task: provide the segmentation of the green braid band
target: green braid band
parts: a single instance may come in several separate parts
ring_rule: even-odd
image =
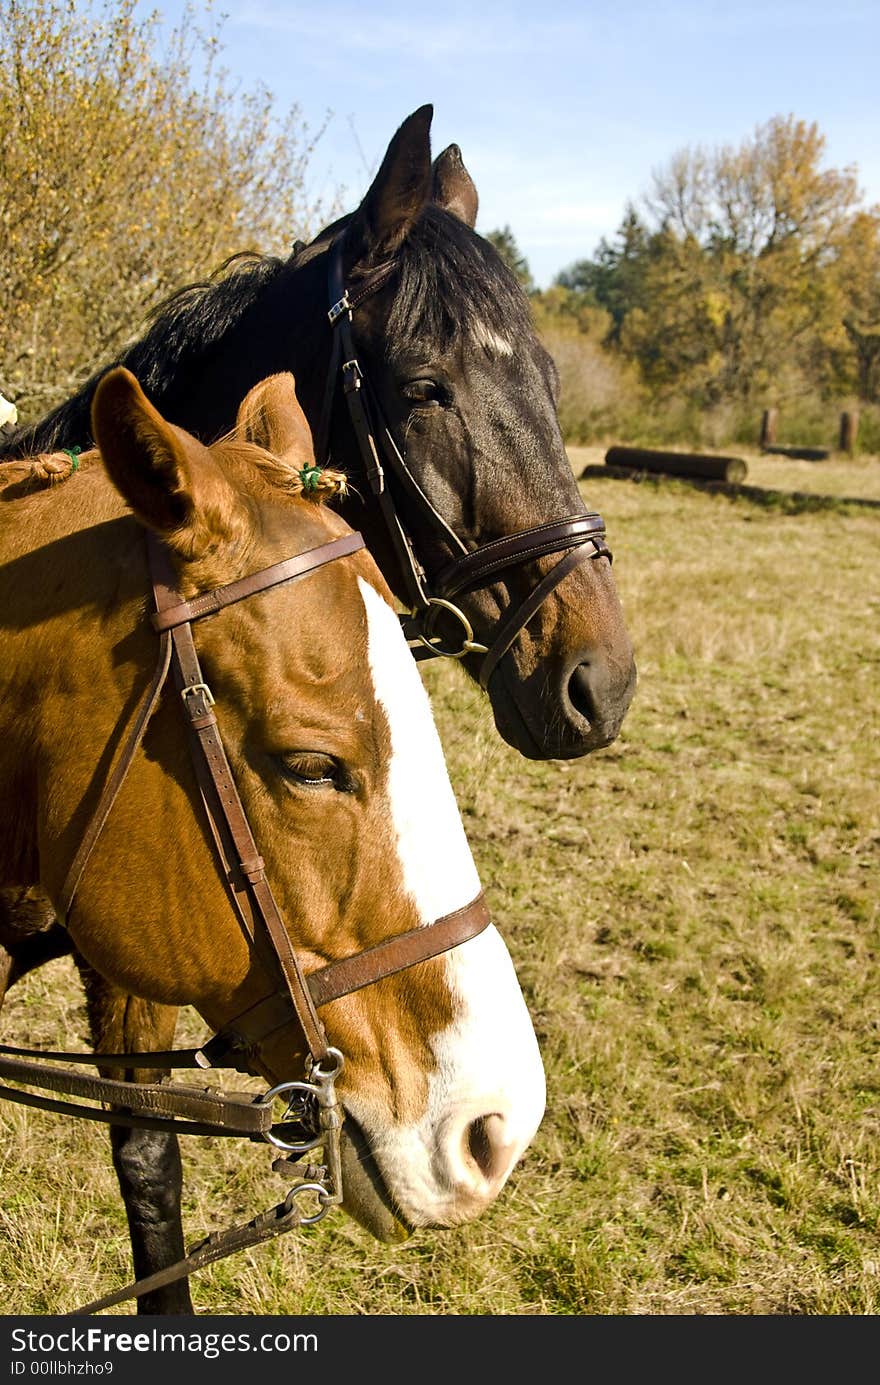
[[[307,492],[317,490],[322,470],[316,465],[309,464],[300,470],[298,474],[301,481],[303,490]]]
[[[60,449],[64,454],[68,456],[71,462],[71,469],[73,473],[78,470],[81,448],[77,446],[70,448],[64,448]]]

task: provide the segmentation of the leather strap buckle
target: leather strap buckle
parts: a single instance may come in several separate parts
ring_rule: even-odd
[[[186,686],[181,689],[181,698],[186,706],[188,697],[201,696],[204,700],[206,707],[211,707],[215,705],[215,699],[208,685],[202,681]]]
[[[347,288],[341,298],[330,307],[327,314],[331,326],[335,324],[346,312],[351,312],[352,307]]]

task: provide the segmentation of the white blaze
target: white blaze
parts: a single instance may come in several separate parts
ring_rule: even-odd
[[[386,712],[391,736],[391,759],[388,768],[388,785],[404,881],[425,924],[470,903],[480,891],[480,883],[448,775],[444,754],[425,688],[393,610],[367,582],[358,578],[367,610],[369,662],[376,696]]]
[[[504,338],[484,322],[478,321],[474,328],[474,336],[477,342],[492,355],[509,357],[514,354],[512,345],[509,340]]]
[[[545,1109],[545,1079],[537,1041],[508,950],[492,924],[482,934],[443,954],[455,1015],[449,1029],[431,1037],[437,1068],[430,1079],[427,1111],[416,1126],[387,1128],[365,1102],[351,1101],[352,1114],[370,1135],[383,1176],[402,1209],[413,1223],[462,1221],[490,1198],[487,1179],[466,1155],[469,1122],[497,1116],[498,1142],[511,1150],[504,1179],[534,1136]],[[376,696],[386,712],[392,742],[387,784],[404,882],[425,924],[471,903],[481,886],[450,782],[428,695],[393,610],[368,583],[358,578],[367,613],[369,662]]]

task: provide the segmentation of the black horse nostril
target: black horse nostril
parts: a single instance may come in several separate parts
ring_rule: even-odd
[[[568,698],[575,711],[586,720],[591,723],[595,721],[597,717],[596,705],[591,685],[591,675],[594,671],[589,663],[583,662],[576,665],[569,678],[567,689]]]

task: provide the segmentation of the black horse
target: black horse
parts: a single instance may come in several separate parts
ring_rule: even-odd
[[[238,403],[258,380],[290,370],[320,450],[353,479],[344,517],[361,532],[390,585],[406,606],[428,617],[412,629],[462,655],[466,670],[487,687],[498,732],[529,759],[572,758],[600,749],[616,738],[635,688],[635,666],[597,516],[588,520],[564,448],[556,413],[557,372],[534,332],[527,297],[490,243],[474,231],[478,194],[454,144],[431,162],[429,135],[432,107],[424,106],[402,123],[361,206],[287,258],[241,257],[215,281],[183,290],[157,315],[144,336],[120,355],[164,416],[210,443],[231,428]],[[89,407],[101,370],[68,402],[0,445],[0,459],[89,444]],[[342,303],[332,325],[327,312]]]
[[[556,413],[558,373],[534,332],[528,299],[491,244],[475,232],[478,195],[455,144],[430,160],[431,106],[421,107],[402,124],[360,206],[285,259],[239,256],[210,282],[182,290],[155,316],[145,335],[117,358],[135,374],[164,417],[211,443],[232,428],[239,403],[253,385],[276,372],[291,371],[319,453],[352,478],[343,516],[361,532],[402,606],[416,657],[448,651],[488,692],[499,734],[530,759],[573,758],[598,750],[616,738],[635,689],[635,667],[598,515],[586,512],[565,451]],[[146,1277],[182,1256],[180,1157],[175,1136],[140,1130],[113,1130],[114,1160],[128,1214],[136,1273]],[[1,988],[70,945],[42,899],[25,890],[17,900],[0,900]],[[0,459],[90,445],[90,406],[102,369],[68,402],[0,444]],[[192,1312],[187,1282],[183,1280],[139,1298],[139,1313]]]

